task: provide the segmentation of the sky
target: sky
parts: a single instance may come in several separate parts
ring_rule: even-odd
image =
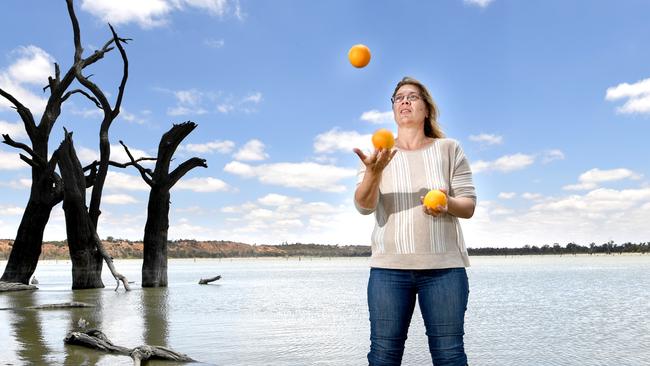
[[[646,141],[650,133],[650,26],[648,1],[484,0],[400,1],[100,0],[75,1],[86,56],[110,39],[109,21],[121,37],[132,39],[126,47],[129,60],[129,77],[121,113],[110,129],[113,161],[128,161],[118,141],[122,139],[136,156],[155,156],[160,138],[175,123],[191,120],[199,125],[181,144],[171,167],[195,156],[207,159],[208,168],[194,168],[171,191],[169,239],[229,240],[255,244],[305,243],[369,245],[374,217],[357,214],[352,202],[359,160],[352,148],[371,149],[370,135],[381,127],[397,133],[389,99],[396,83],[404,76],[414,77],[427,85],[441,111],[439,121],[447,137],[458,140],[471,164],[478,198],[475,215],[461,222],[468,247],[605,243],[644,242],[650,240],[650,148]],[[3,1],[0,22],[0,87],[14,95],[38,116],[43,112],[47,96],[42,90],[57,61],[64,72],[70,67],[74,52],[72,30],[64,1]],[[142,240],[149,189],[134,168],[111,168],[104,191],[98,230],[100,237]],[[14,239],[29,195],[30,170],[13,147],[0,144],[0,238]],[[78,93],[67,101],[50,137],[50,155],[62,141],[64,127],[71,131],[82,165],[99,158],[98,135],[102,114]],[[119,53],[113,51],[86,71],[114,101],[122,69]],[[18,141],[29,142],[19,117],[6,100],[0,100],[0,131]],[[53,211],[44,240],[65,240],[65,221],[60,204]],[[361,42],[373,52],[369,66],[357,69],[346,58],[350,47]]]

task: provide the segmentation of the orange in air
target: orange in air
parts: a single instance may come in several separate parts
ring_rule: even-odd
[[[358,44],[351,47],[349,51],[348,56],[350,62],[353,66],[358,68],[362,68],[368,65],[372,56],[368,47],[362,44]]]
[[[375,149],[383,148],[386,149],[391,149],[394,145],[395,142],[393,134],[388,130],[383,128],[376,131],[372,136],[372,142]]]
[[[434,209],[438,206],[446,206],[447,202],[447,197],[442,191],[435,189],[428,191],[423,200],[424,205],[429,208]]]

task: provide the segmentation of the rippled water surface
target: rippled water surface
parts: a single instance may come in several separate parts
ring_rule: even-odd
[[[0,308],[20,308],[33,305],[77,301],[96,304],[96,308],[52,310],[0,310],[0,365],[132,365],[130,357],[112,356],[78,347],[63,345],[63,338],[83,318],[92,327],[100,328],[115,344],[132,347],[145,343],[167,346],[207,364],[226,365],[365,365],[369,343],[369,330],[366,296],[368,259],[293,259],[170,260],[169,273],[170,287],[163,289],[143,289],[139,287],[141,260],[116,261],[117,269],[135,282],[132,292],[113,291],[114,282],[107,274],[104,279],[107,289],[70,291],[70,264],[66,261],[41,261],[35,274],[40,282],[39,291],[0,293]],[[619,256],[472,257],[468,274],[470,282],[470,300],[466,317],[466,349],[471,365],[617,365],[650,365],[650,256]],[[416,309],[406,345],[403,365],[431,365],[421,315]],[[222,279],[210,285],[197,285],[199,278],[222,275]],[[176,363],[150,362],[149,365],[172,365]],[[1,272],[7,262],[0,262]]]

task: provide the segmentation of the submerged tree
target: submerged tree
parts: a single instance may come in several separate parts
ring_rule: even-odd
[[[102,260],[106,261],[115,279],[122,282],[126,290],[129,290],[128,282],[125,277],[117,273],[112,263],[112,259],[104,249],[85,204],[86,200],[86,178],[83,173],[83,169],[77,157],[72,140],[72,134],[66,131],[64,140],[54,154],[53,159],[58,164],[64,184],[63,208],[65,213],[66,225],[66,230],[72,265],[73,289],[96,288],[104,287],[101,277]]]
[[[79,24],[74,11],[72,0],[66,0],[68,12],[72,24],[75,52],[73,64],[61,79],[59,64],[55,63],[55,77],[48,77],[48,85],[43,89],[51,92],[38,125],[31,111],[11,94],[0,87],[0,95],[11,103],[21,118],[32,146],[14,140],[7,134],[3,135],[4,143],[24,151],[28,155],[20,154],[20,158],[30,165],[32,178],[29,198],[4,272],[0,280],[7,282],[18,282],[27,284],[35,269],[40,255],[44,230],[52,210],[63,198],[62,179],[55,171],[56,164],[48,158],[48,146],[50,133],[61,112],[61,106],[72,95],[78,93],[87,97],[98,105],[97,100],[85,91],[80,89],[68,90],[76,77],[83,83],[79,77],[82,70],[103,58],[105,54],[113,49],[112,44],[118,39],[115,35],[98,50],[86,58],[82,58],[83,50],[81,43]]]
[[[109,164],[110,154],[109,128],[119,114],[128,75],[128,59],[122,44],[128,40],[118,37],[113,27],[109,25],[113,36],[113,41],[120,53],[123,63],[123,72],[114,107],[99,87],[82,74],[82,68],[75,69],[76,79],[95,96],[88,96],[102,112],[104,116],[100,128],[99,138],[100,144],[100,161],[91,164],[92,192],[89,208],[86,208],[85,190],[80,194],[76,190],[82,188],[85,184],[83,172],[72,143],[71,134],[66,133],[65,139],[58,151],[58,162],[64,182],[64,207],[69,248],[72,262],[73,282],[73,288],[97,288],[104,287],[101,279],[102,265],[102,260],[106,260],[119,285],[120,280],[112,265],[112,259],[105,252],[97,234],[98,219],[101,213],[100,208],[101,198]],[[127,290],[129,282],[122,280]],[[74,57],[81,57],[76,53]],[[68,173],[64,175],[64,168]]]
[[[147,219],[145,227],[142,275],[142,287],[167,287],[167,243],[169,223],[170,190],[187,172],[196,167],[207,167],[206,160],[196,157],[186,160],[169,173],[170,164],[172,157],[182,140],[198,126],[193,122],[189,121],[180,124],[176,124],[167,132],[163,135],[159,144],[156,165],[154,171],[144,168],[136,162],[125,144],[120,140],[130,158],[132,163],[139,171],[143,179],[151,188],[148,202]]]

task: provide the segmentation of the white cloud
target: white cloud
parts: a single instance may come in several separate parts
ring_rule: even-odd
[[[109,195],[104,195],[102,198],[102,203],[117,205],[125,205],[139,202],[135,197],[125,194],[107,194]]]
[[[521,194],[521,197],[528,200],[537,201],[542,199],[543,197],[543,195],[536,193],[524,192],[526,193]]]
[[[337,151],[351,153],[353,148],[359,148],[363,150],[372,150],[371,136],[370,134],[362,135],[355,131],[340,131],[337,127],[331,130],[316,136],[314,140],[314,151],[317,153],[331,153]]]
[[[338,183],[341,180],[351,178],[356,175],[356,170],[352,169],[342,168],[330,165],[323,165],[311,162],[295,163],[279,163],[254,166],[249,165],[235,161],[224,166],[224,171],[245,177],[257,177],[259,181],[265,184],[277,185],[305,190],[316,190],[330,192],[345,192],[346,186]]]
[[[233,174],[248,178],[256,176],[255,168],[251,166],[237,161],[233,161],[224,166],[224,171]]]
[[[516,193],[514,192],[501,192],[498,194],[498,198],[503,199],[511,199],[515,197],[516,195]]]
[[[597,187],[597,184],[592,182],[586,182],[584,183],[572,184],[561,187],[565,190],[576,190],[574,191],[583,190],[589,190],[593,189]]]
[[[617,169],[605,170],[601,170],[597,168],[594,168],[580,175],[579,180],[582,182],[592,182],[597,183],[611,181],[615,181],[625,179],[630,179],[637,180],[641,178],[640,175],[628,169],[621,168]]]
[[[149,191],[150,187],[146,184],[140,175],[130,175],[125,173],[113,171],[109,170],[106,177],[105,188],[109,190],[118,191],[124,190],[133,191]]]
[[[546,164],[556,160],[564,160],[565,156],[563,152],[558,149],[555,149],[551,150],[545,151],[542,157],[542,163]]]
[[[177,182],[173,187],[173,189],[186,190],[190,190],[194,192],[208,192],[227,191],[232,189],[228,184],[221,180],[216,178],[208,177],[206,178],[196,178],[182,179]]]
[[[137,115],[134,113],[132,113],[123,108],[121,108],[119,116],[122,119],[130,123],[133,123],[141,125],[144,124],[147,120],[147,118],[141,115]],[[147,110],[142,114],[149,114]]]
[[[135,2],[127,0],[82,0],[81,9],[106,22],[116,25],[134,22],[138,23],[142,28],[149,28],[163,25],[167,23],[167,16],[172,10],[171,4],[164,0],[142,0]]]
[[[194,89],[188,90],[181,90],[174,92],[174,94],[179,103],[192,105],[196,105],[200,103],[202,98],[202,93]]]
[[[12,52],[21,56],[8,68],[8,73],[11,78],[19,83],[27,83],[41,85],[47,85],[47,77],[54,75],[54,69],[53,65],[55,61],[47,52],[36,46],[31,45],[24,47],[20,47]]]
[[[493,161],[483,161],[481,160],[471,164],[472,172],[477,173],[487,171],[492,171],[509,172],[523,169],[534,163],[535,159],[534,156],[518,153],[516,154],[503,156]]]
[[[628,210],[642,203],[650,201],[650,188],[618,190],[602,188],[598,188],[589,192],[583,196],[575,195],[536,205],[530,210],[547,211],[571,210],[578,211],[582,211],[594,213],[606,213],[613,211]]]
[[[382,112],[373,109],[369,111],[363,112],[360,118],[361,120],[369,122],[375,124],[385,124],[394,122],[394,116],[392,111],[388,111]]]
[[[177,106],[170,108],[167,110],[167,114],[171,116],[195,115],[202,115],[207,113],[207,110],[206,110],[202,108],[190,108],[182,106]]]
[[[650,78],[641,80],[633,84],[626,83],[622,83],[607,89],[605,100],[612,101],[622,99],[628,99],[622,106],[617,108],[617,113],[628,114],[645,114],[650,113]]]
[[[202,106],[202,103],[205,98],[211,99],[213,96],[194,89],[171,91],[162,89],[162,91],[171,92],[174,96],[177,102],[176,106],[167,109],[167,114],[171,116],[194,115],[201,115],[209,112]]]
[[[249,141],[241,148],[235,153],[233,157],[237,160],[242,161],[259,161],[267,159],[270,156],[264,152],[265,145],[261,141],[254,139]]]
[[[29,168],[29,165],[19,158],[19,153],[24,153],[24,151],[17,149],[15,152],[10,152],[0,151],[0,170],[16,170]]]
[[[216,140],[207,143],[201,144],[188,144],[180,147],[184,150],[197,153],[211,153],[216,152],[224,154],[229,153],[234,149],[235,143],[229,140],[219,141],[221,140]]]
[[[40,114],[46,106],[47,100],[43,95],[41,88],[46,85],[48,76],[54,75],[54,58],[45,51],[33,45],[20,47],[11,52],[11,55],[16,55],[19,57],[5,70],[0,70],[0,88],[12,95],[20,102],[32,111],[34,115]],[[10,109],[13,105],[3,97],[0,97],[0,110],[5,109]],[[31,91],[31,88],[37,85],[40,92]]]
[[[6,121],[0,120],[0,134],[9,134],[11,138],[15,140],[23,138],[27,138],[27,134],[25,130],[24,125],[22,122],[15,123],[11,123]]]
[[[235,240],[250,243],[257,243],[278,244],[285,241],[291,243],[299,242],[304,243],[337,244],[349,245],[354,244],[369,245],[373,223],[372,216],[359,215],[351,204],[335,206],[324,202],[303,202],[299,199],[275,194],[270,194],[257,200],[270,203],[262,207],[249,202],[239,206],[230,206],[221,210],[232,217],[226,218],[228,229],[220,230],[221,237],[225,236]]]
[[[235,106],[231,104],[224,103],[217,105],[217,110],[222,113],[225,114],[226,114],[234,110],[235,108]]]
[[[245,97],[242,101],[242,103],[253,103],[257,104],[261,102],[262,100],[262,94],[259,92],[255,92],[257,93],[253,93]]]
[[[172,11],[190,8],[204,10],[211,15],[219,17],[223,17],[230,14],[241,20],[243,17],[238,0],[233,3],[227,0],[139,0],[134,2],[127,0],[83,0],[81,7],[84,11],[88,12],[94,16],[99,18],[104,22],[115,24],[137,23],[141,28],[150,28],[164,25],[169,22],[169,16]]]
[[[14,206],[0,205],[0,216],[22,216],[24,209],[23,207]]]
[[[217,39],[219,40],[213,39],[205,39],[203,42],[204,45],[211,48],[221,48],[225,45],[225,41],[222,39]]]
[[[507,246],[540,245],[558,243],[565,244],[572,241],[584,245],[614,240],[620,243],[627,241],[635,242],[646,241],[650,233],[650,228],[647,224],[647,217],[650,217],[650,186],[634,189],[619,190],[600,188],[581,195],[572,195],[561,197],[548,197],[540,196],[529,208],[517,209],[502,206],[486,201],[479,201],[474,217],[468,220],[461,220],[467,244],[474,247],[489,246]]]
[[[463,0],[465,4],[473,6],[477,6],[483,8],[485,8],[491,4],[494,0]]]
[[[23,190],[31,188],[31,184],[32,182],[31,178],[19,178],[19,179],[6,182],[1,182],[0,180],[0,186],[10,187],[10,188],[19,190]]]
[[[599,183],[623,180],[625,179],[638,180],[643,176],[628,169],[622,168],[607,170],[603,170],[595,168],[581,174],[578,179],[579,183],[577,184],[567,185],[562,188],[566,190],[587,190],[596,188]]]
[[[92,108],[86,108],[82,109],[72,108],[69,109],[70,113],[77,116],[81,116],[83,118],[99,118],[103,117],[103,111],[100,109],[94,107]]]
[[[206,10],[211,14],[217,16],[224,16],[228,9],[229,5],[227,0],[171,0],[177,7],[182,8],[186,6],[194,7],[199,9]]]
[[[302,199],[295,197],[290,197],[283,195],[272,193],[258,199],[261,204],[269,206],[283,206],[294,205],[302,202]]]
[[[502,136],[492,134],[488,134],[482,133],[478,135],[470,135],[469,138],[472,141],[483,143],[489,145],[502,144],[503,140]]]

